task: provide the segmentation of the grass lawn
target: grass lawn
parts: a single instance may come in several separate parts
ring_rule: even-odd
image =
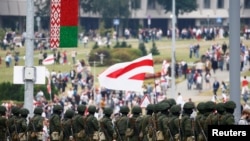
[[[195,44],[199,43],[200,45],[200,55],[205,54],[206,50],[213,44],[217,43],[221,44],[225,41],[228,45],[229,42],[227,38],[225,39],[217,39],[214,41],[207,41],[199,40],[201,41],[191,40],[177,40],[175,44],[176,57],[177,61],[184,60],[187,62],[193,62],[200,59],[198,59],[193,57],[191,60],[189,57],[189,48],[190,44]],[[83,44],[79,43],[79,46],[76,48],[60,48],[59,50],[62,52],[66,50],[67,52],[68,59],[69,63],[65,65],[56,65],[58,64],[51,65],[47,65],[46,67],[50,71],[55,70],[57,73],[60,69],[63,72],[69,72],[73,65],[72,66],[71,51],[73,50],[77,51],[77,59],[79,60],[83,59],[86,60],[87,58],[87,54],[91,51],[93,44],[94,46],[94,42],[90,42],[87,48],[83,48]],[[2,59],[2,61],[0,65],[0,83],[5,82],[13,82],[13,62],[12,60],[12,65],[10,68],[6,68],[4,59],[7,52],[10,52],[10,50],[0,50],[0,56]],[[167,40],[166,38],[161,39],[163,40],[157,41],[156,40],[156,45],[159,51],[160,51],[160,55],[156,56],[154,56],[154,60],[157,59],[171,59],[172,45],[172,44],[171,40]],[[19,65],[21,66],[25,66],[25,60],[23,59],[25,55],[25,47],[21,47],[14,50],[20,52],[20,60]],[[139,43],[137,39],[131,39],[127,41],[127,44],[129,44],[134,48],[138,48]],[[38,55],[39,51],[35,49],[34,54],[33,62],[34,60],[34,66],[38,66]],[[105,67],[95,67],[96,75],[97,75],[105,69]],[[161,64],[155,64],[154,67],[156,72],[161,70]],[[145,44],[148,51],[152,48],[152,42],[150,42]],[[244,43],[248,45],[250,41],[244,41]],[[52,51],[48,50],[47,51],[48,54],[52,54]],[[94,72],[94,68],[92,66],[91,71]],[[115,41],[113,41],[113,44],[115,44]]]

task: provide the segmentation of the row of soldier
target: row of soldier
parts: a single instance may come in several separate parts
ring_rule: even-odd
[[[49,120],[49,126],[50,140],[55,141],[114,141],[112,140],[122,141],[191,141],[195,140],[200,141],[207,141],[208,132],[208,125],[231,125],[235,123],[233,114],[236,104],[232,101],[228,101],[225,103],[215,103],[211,101],[197,103],[197,108],[193,102],[186,102],[183,106],[177,105],[174,99],[167,99],[155,104],[149,104],[146,108],[146,114],[142,116],[142,108],[138,106],[135,106],[130,110],[128,106],[120,106],[120,113],[112,119],[113,111],[109,106],[103,109],[104,116],[99,121],[95,116],[97,108],[93,105],[87,107],[84,105],[79,105],[76,112],[70,108],[63,114],[63,107],[60,105],[54,105],[52,114]],[[34,117],[27,119],[29,112],[27,109],[14,107],[12,109],[12,113],[11,117],[5,118],[6,107],[0,106],[0,141],[6,141],[7,139],[13,141],[17,140],[20,141],[43,141],[43,119],[42,115],[43,109],[37,106],[34,110]],[[197,115],[194,119],[191,115],[194,111],[194,109],[197,109]],[[89,114],[85,115],[86,108]],[[127,115],[131,113],[131,117]]]

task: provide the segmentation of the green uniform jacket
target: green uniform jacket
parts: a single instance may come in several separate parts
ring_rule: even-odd
[[[128,128],[130,128],[134,130],[134,132],[132,136],[128,137],[128,140],[131,141],[141,141],[142,139],[143,138],[139,138],[140,133],[142,128],[141,126],[142,122],[142,117],[139,115],[133,115],[129,120],[128,124]]]
[[[106,138],[106,140],[104,141],[111,141],[116,138],[116,133],[113,127],[112,121],[109,117],[105,116],[100,120],[100,131],[104,133]]]
[[[59,132],[60,134],[61,128],[61,120],[59,115],[55,114],[53,114],[49,120],[49,126],[50,124],[49,128],[50,134],[53,132]]]
[[[115,123],[115,127],[116,126],[119,133],[116,134],[119,134],[122,139],[122,141],[125,141],[126,139],[125,133],[127,128],[129,118],[125,115],[123,115],[117,119]],[[117,140],[117,141],[121,141],[118,137]]]
[[[99,130],[99,125],[98,121],[96,117],[93,116],[95,115],[90,114],[87,116],[86,127],[86,132],[88,136],[89,139],[92,139],[93,137],[94,132]]]
[[[84,115],[76,114],[73,118],[73,125],[72,123],[74,135],[76,141],[86,141],[87,139],[87,137],[86,132],[87,132],[85,128],[87,127],[85,127],[86,121],[86,117],[82,116]],[[77,133],[80,133],[80,130],[83,134],[84,132],[85,133],[85,137],[84,134],[83,135],[83,137],[79,137],[78,138]]]
[[[3,117],[5,116],[0,116],[0,141],[5,141],[6,139],[7,128],[6,121],[7,123],[7,118]]]

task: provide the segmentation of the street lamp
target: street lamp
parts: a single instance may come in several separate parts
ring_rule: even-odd
[[[95,88],[95,83],[96,79],[95,81],[96,77],[96,64],[98,63],[103,64],[104,56],[106,56],[102,53],[99,54],[97,53],[94,54],[100,57],[100,62],[96,61],[95,60],[94,58],[93,64],[94,70],[93,71],[94,75],[93,80],[93,90],[94,88],[93,93],[93,99],[95,102],[95,97],[96,93]],[[91,63],[90,61],[89,63]]]
[[[208,13],[207,18],[207,26],[209,29],[210,23],[210,17]]]

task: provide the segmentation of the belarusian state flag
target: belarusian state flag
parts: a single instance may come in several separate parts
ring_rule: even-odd
[[[50,44],[51,48],[55,48],[62,47],[67,48],[77,47],[78,37],[78,7],[79,5],[78,0],[51,0],[51,4],[50,23]]]

